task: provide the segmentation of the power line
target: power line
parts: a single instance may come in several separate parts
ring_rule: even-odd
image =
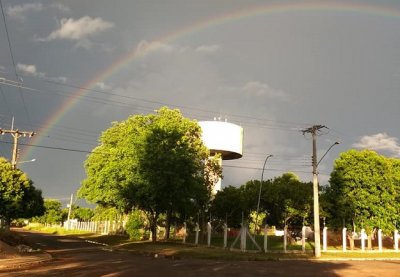
[[[104,152],[92,151],[78,149],[59,147],[54,147],[41,145],[29,144],[21,143],[20,145],[47,149],[63,151],[74,152],[81,153],[94,154],[111,155],[120,156],[119,154],[109,153]],[[257,167],[242,166],[228,165],[225,164],[224,167],[231,168],[249,169],[256,170],[262,170],[261,168]],[[294,170],[287,169],[269,168],[271,169],[266,169],[264,170],[275,171],[286,171],[302,173],[311,173],[308,171],[303,171],[294,169]],[[11,142],[1,141],[0,142],[1,143],[11,144]]]
[[[10,54],[13,66],[16,79],[17,80],[19,81],[20,79],[18,75],[15,61],[12,49],[11,41],[9,35],[6,19],[4,12],[3,3],[2,5],[2,0],[0,0],[0,4],[2,12],[3,19],[8,43]],[[21,88],[19,86],[18,90],[23,104],[23,107],[27,117],[28,122],[31,126],[30,118],[29,114]]]
[[[10,134],[13,138],[13,144],[12,159],[11,163],[14,170],[15,169],[17,162],[18,154],[18,141],[20,137],[27,137],[25,136],[31,137],[35,134],[34,132],[22,131],[11,129],[12,130],[1,129],[0,127],[0,135],[6,134]]]
[[[120,94],[110,90],[105,91],[105,90],[94,89],[72,84],[57,82],[58,81],[48,80],[37,76],[21,75],[25,77],[35,78],[41,81],[48,83],[66,87],[97,93],[105,95],[110,96],[110,95],[132,100],[144,102],[152,104],[171,106],[178,108],[191,110],[194,111],[198,111],[203,112],[208,114],[212,113],[215,114],[219,114],[219,112],[212,111],[195,107],[191,107],[182,105],[178,105],[164,102],[135,97]],[[301,125],[303,127],[310,124],[306,123],[301,123],[286,121],[280,121],[272,120],[245,115],[238,115],[226,113],[226,116],[237,118],[243,118],[262,121],[263,122],[268,121],[276,124],[287,125],[294,125],[299,128],[298,126]],[[113,100],[106,99],[109,101],[115,102],[126,105],[126,102],[120,102]],[[82,97],[91,97],[89,96],[79,96]]]
[[[241,126],[245,126],[251,128],[263,128],[277,130],[293,131],[297,131],[304,126],[294,125],[290,126],[289,124],[295,124],[293,123],[276,121],[272,120],[265,119],[242,115],[227,114],[232,118],[236,118],[236,122],[237,120]],[[99,103],[105,105],[112,105],[112,103],[116,104],[120,107],[132,109],[132,106],[139,110],[150,111],[154,111],[154,107],[142,106],[135,104],[130,104],[126,102],[123,102],[109,99],[105,99],[87,95],[80,95],[79,98],[83,98],[81,100],[90,99],[91,103]],[[56,94],[63,97],[68,97],[72,96],[65,92],[57,91],[50,92],[46,90],[40,90],[25,86],[23,87],[19,84],[15,84],[5,83],[6,85],[17,86],[30,91],[40,93],[47,93],[53,96]],[[208,114],[200,116],[205,120],[209,119],[210,114],[216,114],[217,112],[190,107],[178,105],[172,105],[173,107],[183,109],[188,109],[191,111],[187,114],[195,115],[194,111],[199,111]],[[167,105],[171,106],[171,104],[148,100],[127,96],[111,93],[115,95],[137,101],[142,101],[151,103],[155,103],[161,105]],[[109,94],[108,93],[93,89],[84,88],[89,91],[100,92],[105,94]],[[53,81],[49,81],[49,82],[61,85],[71,86]],[[255,120],[256,122],[245,121],[241,118],[246,118],[251,120]],[[267,121],[274,124],[268,124],[264,122]],[[82,88],[77,86],[73,86],[71,87],[78,88]]]
[[[286,169],[268,168],[264,169],[267,171],[284,171],[289,172],[306,173],[311,173],[308,171],[294,170]],[[256,167],[241,166],[227,165],[223,165],[223,167],[234,168],[246,169],[257,170],[262,170],[262,168]]]
[[[75,149],[69,148],[57,147],[45,146],[41,145],[29,144],[20,143],[19,145],[34,147],[48,149],[64,151],[73,152],[83,153],[94,154],[113,155],[118,155],[116,154],[100,152],[95,151],[97,152],[92,151]],[[1,141],[0,142],[0,143],[11,144],[12,144],[11,142]]]

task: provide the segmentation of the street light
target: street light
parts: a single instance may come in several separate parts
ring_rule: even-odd
[[[261,192],[263,179],[263,175],[266,163],[269,158],[273,156],[273,154],[272,156],[271,154],[267,156],[264,163],[262,170],[261,180],[259,190],[258,201],[257,206],[257,210],[255,224],[255,233],[256,231],[256,227],[258,223],[259,208],[260,204]]]
[[[37,160],[35,158],[30,160],[25,161],[17,162],[17,164],[27,163],[31,162],[35,162]]]
[[[334,146],[340,143],[336,142],[329,147],[328,149],[318,162],[316,160],[316,147],[315,134],[313,137],[313,158],[312,162],[313,166],[313,188],[314,210],[314,237],[315,257],[320,257],[321,255],[320,242],[320,235],[319,212],[319,196],[318,177],[318,173],[317,168],[320,163],[333,146]]]
[[[318,162],[316,166],[318,167],[318,166],[323,159],[327,154],[333,146],[340,144],[340,143],[336,141],[336,142],[329,147],[325,153]]]

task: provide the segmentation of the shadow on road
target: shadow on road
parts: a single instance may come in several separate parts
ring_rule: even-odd
[[[384,276],[396,276],[400,269],[400,261],[303,261],[299,260],[273,261],[230,261],[190,259],[169,259],[158,257],[143,256],[124,251],[108,251],[101,247],[87,243],[83,240],[71,237],[48,235],[25,231],[21,233],[30,241],[40,246],[54,257],[53,261],[43,263],[24,270],[16,269],[0,272],[0,276],[106,276],[184,276],[189,277],[194,276],[198,277],[205,276],[264,276],[268,275],[275,276]]]

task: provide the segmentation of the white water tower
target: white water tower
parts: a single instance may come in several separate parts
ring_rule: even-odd
[[[226,122],[220,121],[202,121],[198,123],[200,124],[202,131],[202,140],[206,147],[210,150],[210,154],[214,155],[218,153],[221,154],[221,159],[220,164],[222,164],[222,160],[229,160],[238,159],[242,157],[243,151],[243,128],[238,125]],[[217,191],[221,190],[221,179],[215,184],[213,190],[213,194],[217,194]]]

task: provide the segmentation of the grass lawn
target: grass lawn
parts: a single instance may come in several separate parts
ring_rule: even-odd
[[[137,242],[130,241],[128,238],[119,236],[94,236],[89,238],[91,240],[110,245],[115,249],[121,249],[129,251],[136,254],[154,256],[161,256],[174,259],[187,258],[212,259],[221,260],[236,260],[259,261],[275,260],[296,259],[315,259],[312,252],[302,253],[296,251],[296,253],[281,253],[277,252],[257,253],[248,245],[249,250],[243,253],[236,249],[230,251],[219,246],[217,247],[213,246],[209,247],[202,245],[196,246],[190,243],[182,244],[181,241],[160,241],[153,243],[149,241]],[[321,259],[400,259],[400,252],[383,252],[383,253],[367,251],[363,253],[346,251],[346,253],[340,252],[332,252],[322,253]],[[271,237],[271,242],[269,245],[280,248],[281,238],[274,243],[274,237]],[[223,244],[223,240],[217,242]],[[308,249],[311,250],[311,244]],[[282,248],[277,249],[282,251]]]
[[[67,230],[63,227],[47,227],[40,225],[29,225],[23,228],[26,230],[29,230],[47,233],[58,235],[71,235],[88,234],[88,232],[87,231],[73,230]]]
[[[115,250],[123,250],[142,255],[159,256],[173,259],[188,258],[227,260],[263,261],[274,260],[297,259],[315,259],[312,252],[313,246],[312,242],[306,242],[306,253],[301,253],[301,245],[288,245],[287,249],[290,253],[280,253],[283,249],[283,237],[268,236],[268,250],[272,252],[263,253],[257,252],[250,239],[247,240],[247,252],[239,252],[240,241],[238,241],[232,251],[222,248],[223,244],[223,237],[213,236],[211,243],[211,248],[204,244],[194,245],[194,238],[188,237],[185,244],[182,244],[182,240],[160,241],[154,243],[150,241],[131,241],[127,236],[115,235],[97,235],[90,233],[79,231],[67,231],[60,227],[37,227],[35,228],[26,228],[29,230],[33,230],[55,234],[79,237],[87,240],[109,245]],[[322,253],[321,259],[400,259],[400,252],[388,251],[381,253],[375,250],[362,252],[358,251],[348,251],[344,253],[340,251]],[[260,247],[263,248],[263,236],[256,236],[256,240]],[[230,248],[235,238],[231,236],[228,240],[228,248]]]

